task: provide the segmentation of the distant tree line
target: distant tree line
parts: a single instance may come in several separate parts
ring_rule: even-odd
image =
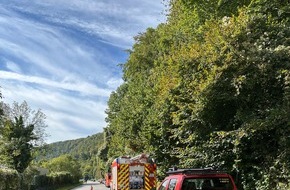
[[[212,166],[227,170],[235,176],[240,189],[289,189],[290,179],[290,67],[290,6],[289,1],[274,0],[250,0],[234,1],[214,0],[210,1],[194,0],[169,0],[168,5],[168,17],[166,23],[161,24],[155,29],[149,28],[143,33],[136,36],[134,47],[129,51],[129,59],[122,65],[124,83],[115,91],[111,94],[106,112],[108,125],[105,131],[108,141],[103,159],[108,160],[121,155],[130,155],[140,152],[147,152],[157,159],[159,169],[163,172],[173,165],[181,167],[201,167]]]
[[[85,138],[56,142],[39,147],[34,161],[39,166],[47,168],[52,172],[59,172],[68,171],[64,169],[68,169],[75,175],[80,177],[88,176],[93,179],[98,179],[102,178],[107,166],[105,162],[98,157],[99,153],[102,149],[105,142],[103,133],[99,133],[92,135]],[[67,160],[74,160],[77,162],[70,162]],[[71,164],[65,164],[69,162]]]

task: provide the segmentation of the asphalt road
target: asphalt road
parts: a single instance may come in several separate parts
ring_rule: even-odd
[[[87,183],[85,183],[82,185],[78,187],[71,189],[72,190],[109,190],[111,189],[104,186],[106,185],[102,184],[98,183],[100,182],[87,181]]]

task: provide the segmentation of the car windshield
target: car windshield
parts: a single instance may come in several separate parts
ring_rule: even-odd
[[[230,178],[226,177],[209,177],[205,178],[185,178],[182,185],[182,190],[232,190],[233,188]]]

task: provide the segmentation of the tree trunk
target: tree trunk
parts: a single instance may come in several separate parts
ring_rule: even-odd
[[[19,175],[20,180],[19,187],[18,189],[21,190],[25,190],[26,188],[25,189],[24,185],[23,181],[24,183],[23,178],[23,173],[18,173]]]

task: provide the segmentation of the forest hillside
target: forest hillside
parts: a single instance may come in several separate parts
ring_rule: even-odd
[[[98,133],[93,135],[83,138],[52,143],[39,148],[36,152],[36,157],[34,161],[39,165],[43,164],[43,163],[51,161],[53,159],[58,158],[64,155],[68,155],[80,163],[82,175],[88,175],[93,178],[98,177],[96,178],[101,178],[104,170],[104,166],[98,156],[99,151],[103,149],[104,141],[104,133]]]
[[[214,0],[209,1],[195,0],[169,0],[168,5],[168,15],[167,22],[159,25],[156,29],[150,28],[145,32],[136,36],[133,48],[129,51],[130,55],[126,63],[122,65],[124,83],[111,95],[108,103],[107,118],[108,125],[104,132],[109,141],[107,145],[108,152],[106,160],[121,155],[132,155],[137,153],[146,152],[156,158],[161,176],[167,169],[173,165],[186,168],[193,167],[206,167],[211,166],[228,171],[235,177],[240,189],[288,189],[290,182],[290,67],[290,6],[289,1],[273,0],[246,0],[236,1]]]

